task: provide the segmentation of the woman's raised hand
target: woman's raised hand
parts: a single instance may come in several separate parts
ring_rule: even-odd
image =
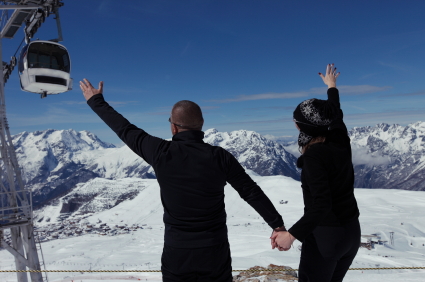
[[[334,64],[328,64],[326,69],[326,73],[325,76],[321,73],[319,73],[319,74],[323,81],[328,87],[329,88],[336,87],[336,82],[337,78],[340,74],[340,72],[336,73],[336,69],[334,66]]]

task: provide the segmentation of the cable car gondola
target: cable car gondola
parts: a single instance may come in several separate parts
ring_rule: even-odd
[[[28,43],[27,45],[22,48],[19,60],[19,72],[21,85],[21,89],[24,91],[41,94],[43,98],[50,94],[59,94],[71,90],[73,81],[70,75],[71,66],[70,59],[67,49],[62,45],[56,42],[37,40]]]

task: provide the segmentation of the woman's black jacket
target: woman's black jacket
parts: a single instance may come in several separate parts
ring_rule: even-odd
[[[328,131],[325,135],[326,139],[325,143],[318,143],[311,145],[304,154],[299,157],[297,164],[302,169],[301,178],[301,185],[303,190],[304,206],[304,214],[299,221],[294,224],[288,231],[296,238],[301,241],[311,234],[317,226],[342,226],[351,221],[359,218],[359,212],[356,200],[354,194],[354,172],[353,168],[350,141],[345,124],[342,119],[343,115],[339,105],[339,94],[337,88],[330,88],[328,91],[328,98],[327,102],[338,109],[339,117],[331,123]]]

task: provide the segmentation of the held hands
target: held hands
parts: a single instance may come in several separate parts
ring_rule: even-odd
[[[292,236],[289,232],[285,231],[277,231],[279,232],[274,231],[271,237],[270,236],[272,249],[277,248],[281,251],[288,251],[291,247],[296,238]]]
[[[86,100],[86,101],[90,99],[93,96],[97,94],[102,94],[103,92],[103,81],[99,82],[99,88],[97,89],[95,89],[92,85],[87,79],[83,79],[83,81],[80,81],[80,87]]]
[[[337,78],[340,74],[340,72],[336,73],[336,69],[334,66],[334,64],[328,64],[326,70],[326,72],[325,76],[321,73],[319,73],[319,74],[323,81],[328,87],[329,88],[336,87],[336,80]]]

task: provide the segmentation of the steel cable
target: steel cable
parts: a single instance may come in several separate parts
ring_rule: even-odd
[[[161,272],[161,270],[0,270],[0,272],[72,272],[93,273],[97,273],[108,272],[106,273],[115,272],[119,272],[123,273],[130,272]],[[383,267],[379,268],[351,268],[348,270],[408,270],[419,269],[417,270],[425,269],[425,267]],[[272,269],[258,269],[236,270],[232,270],[232,272],[281,272],[298,271],[298,269],[282,269],[274,268]]]

